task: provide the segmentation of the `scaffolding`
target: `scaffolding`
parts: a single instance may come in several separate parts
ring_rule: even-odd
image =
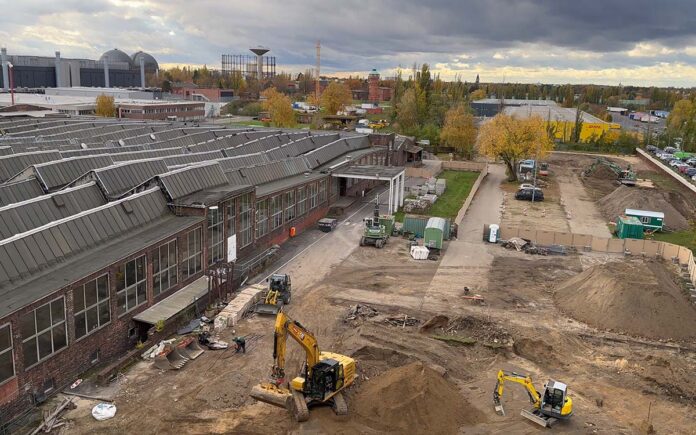
[[[238,55],[222,54],[222,71],[223,75],[229,75],[233,73],[238,73],[247,78],[258,78],[258,61],[257,56],[240,54]],[[276,76],[276,60],[275,56],[261,56],[262,70],[262,79],[268,79]]]

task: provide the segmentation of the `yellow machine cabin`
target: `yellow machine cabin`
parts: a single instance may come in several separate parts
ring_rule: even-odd
[[[353,383],[356,375],[355,360],[347,356],[319,350],[317,341],[313,334],[298,322],[290,318],[281,310],[276,317],[274,336],[273,365],[270,382],[259,384],[252,389],[251,396],[257,400],[274,405],[287,408],[293,415],[297,421],[306,421],[309,416],[309,407],[320,404],[330,404],[338,415],[347,415],[347,406],[341,392]],[[306,358],[300,374],[287,383],[285,372],[286,345],[288,336],[294,339],[305,351]]]

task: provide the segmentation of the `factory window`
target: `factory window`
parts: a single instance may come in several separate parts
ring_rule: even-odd
[[[272,228],[270,229],[275,229],[283,225],[283,212],[282,195],[278,195],[271,198],[270,202],[271,206],[271,218]]]
[[[325,203],[326,199],[326,180],[320,180],[319,183],[319,194],[318,196],[319,200],[319,204]]]
[[[235,234],[236,234],[236,212],[235,201],[231,200],[227,207],[227,236],[228,238]]]
[[[289,222],[295,219],[295,191],[286,192],[285,197],[286,208],[285,211],[285,222]]]
[[[111,317],[110,312],[109,283],[108,274],[104,274],[96,279],[92,280],[73,290],[73,301],[75,325],[75,338],[80,338],[109,323]]]
[[[247,246],[253,242],[252,233],[252,203],[251,194],[246,194],[240,197],[240,227],[238,245],[241,248]]]
[[[185,250],[184,257],[185,257],[182,261],[182,279],[186,280],[190,277],[200,272],[202,268],[201,261],[202,248],[201,239],[201,228],[197,228],[187,233],[183,246]]]
[[[15,373],[14,368],[14,361],[11,328],[10,324],[7,324],[0,327],[0,384],[13,377]]]
[[[177,243],[175,239],[159,247],[153,254],[153,292],[155,296],[160,294],[175,286],[178,282],[177,271]]]
[[[44,360],[61,349],[67,346],[67,336],[65,316],[65,308],[64,297],[60,297],[37,308],[37,309],[26,314],[20,319],[20,330],[23,340],[24,368],[28,368],[39,362]]]
[[[256,240],[262,237],[268,233],[268,199],[256,202]]]
[[[297,216],[301,216],[306,213],[307,191],[306,185],[297,189]]]
[[[223,209],[220,207],[208,208],[208,264],[211,265],[216,263],[224,259],[224,230]]]
[[[118,266],[116,272],[117,305],[119,308],[119,314],[123,314],[132,310],[138,306],[147,302],[146,289],[146,258],[144,255],[132,260]]]
[[[308,196],[309,198],[309,210],[316,208],[318,203],[317,201],[318,197],[318,193],[317,184],[313,183],[308,186],[309,192]]]

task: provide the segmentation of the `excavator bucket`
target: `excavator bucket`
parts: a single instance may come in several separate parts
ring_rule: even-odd
[[[255,306],[254,312],[259,314],[266,315],[277,315],[277,314],[280,310],[280,306],[273,304],[260,303]]]
[[[181,354],[189,359],[195,359],[204,353],[204,349],[200,346],[197,339],[192,337],[187,343],[182,343],[182,345],[178,347],[178,350]]]
[[[250,393],[251,397],[259,401],[290,410],[292,399],[291,393],[285,389],[279,388],[272,384],[261,384],[253,387]]]
[[[554,418],[546,416],[537,410],[529,410],[523,409],[521,412],[521,416],[543,427],[550,427],[558,420]]]
[[[173,369],[178,370],[182,368],[190,359],[184,355],[179,351],[177,347],[168,347],[155,357],[154,362],[156,367],[162,370],[168,370]]]

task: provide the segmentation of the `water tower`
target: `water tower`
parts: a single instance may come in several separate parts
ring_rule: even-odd
[[[255,48],[249,48],[257,57],[257,78],[260,82],[263,78],[263,55],[267,53],[270,49],[263,47],[259,46]]]

